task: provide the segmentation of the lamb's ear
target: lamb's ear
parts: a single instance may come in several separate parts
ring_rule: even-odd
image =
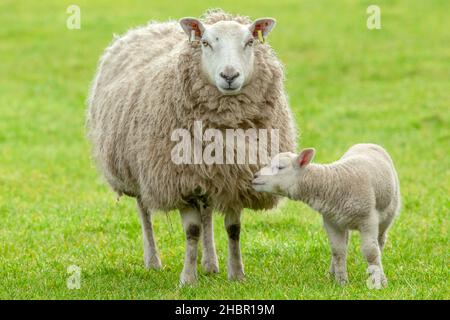
[[[258,19],[251,24],[249,28],[249,29],[252,34],[254,38],[261,40],[262,39],[259,39],[258,31],[261,31],[261,35],[262,37],[266,37],[276,25],[276,20],[272,18],[260,18],[262,19]]]
[[[296,160],[299,167],[303,167],[307,166],[311,162],[314,157],[315,153],[315,149],[313,148],[306,148],[308,149],[303,149],[299,155]]]
[[[199,40],[201,39],[205,30],[205,28],[202,23],[198,19],[194,18],[187,17],[186,18],[182,18],[179,22],[182,28],[189,37],[190,41]]]

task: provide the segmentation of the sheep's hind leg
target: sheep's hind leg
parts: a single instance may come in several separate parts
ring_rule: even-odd
[[[162,267],[161,261],[159,257],[157,248],[156,243],[154,237],[152,224],[151,217],[151,212],[147,209],[139,198],[137,200],[138,211],[140,216],[141,226],[143,234],[144,256],[144,264],[146,268],[161,269]]]
[[[395,215],[395,213],[392,213],[387,215],[389,216],[386,220],[379,224],[378,231],[378,242],[380,250],[382,253],[387,240],[387,236],[389,228]]]
[[[384,286],[387,286],[387,281],[383,269],[381,261],[381,254],[378,237],[379,237],[378,230],[378,223],[370,223],[360,229],[361,235],[361,248],[364,255],[367,261],[368,265],[367,273],[369,274],[369,278],[367,281],[369,287],[375,289],[380,289]]]
[[[218,273],[219,269],[214,240],[213,219],[213,212],[211,208],[206,208],[201,212],[202,224],[202,241],[203,245],[202,260],[202,267],[206,273]]]
[[[228,236],[228,278],[231,280],[243,280],[245,276],[243,267],[241,254],[240,247],[240,231],[241,227],[240,220],[240,212],[233,212],[225,214],[225,226]]]
[[[184,265],[183,270],[180,276],[180,283],[183,285],[188,284],[192,284],[196,283],[197,279],[197,265],[198,243],[201,231],[201,218],[200,213],[198,210],[191,208],[185,208],[180,211],[182,222],[186,237],[186,247]]]
[[[324,218],[324,227],[326,231],[328,236],[331,249],[332,256],[330,269],[330,273],[334,275],[335,279],[340,285],[345,285],[348,281],[346,266],[346,260],[348,240],[348,230],[343,230],[338,228],[333,224]]]
[[[387,229],[383,229],[385,230],[380,230],[378,237],[378,241],[380,252],[382,252],[386,243],[387,237]]]

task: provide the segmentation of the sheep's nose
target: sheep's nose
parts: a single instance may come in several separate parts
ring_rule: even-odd
[[[239,77],[240,73],[236,71],[231,71],[233,72],[221,72],[220,75],[223,78],[230,84],[238,77]]]
[[[255,179],[259,177],[259,174],[257,173],[255,173],[253,177]]]

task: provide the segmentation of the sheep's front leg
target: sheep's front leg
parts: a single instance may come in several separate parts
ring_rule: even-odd
[[[202,264],[203,268],[206,273],[218,273],[219,269],[214,240],[213,219],[213,211],[211,208],[207,208],[202,211],[201,215],[202,221],[202,241],[203,245],[202,260]]]
[[[154,238],[151,217],[151,213],[138,197],[137,202],[138,210],[140,217],[142,231],[143,235],[144,253],[144,264],[146,268],[161,269],[162,267],[161,261],[158,254],[157,249],[156,243]]]
[[[231,280],[243,280],[245,276],[242,261],[240,247],[240,231],[241,227],[240,220],[240,212],[233,212],[225,214],[225,226],[228,236],[228,278]]]
[[[342,285],[346,284],[348,280],[347,272],[346,267],[346,261],[348,238],[348,230],[343,230],[339,228],[325,218],[324,219],[324,227],[327,233],[329,240],[332,255],[330,271],[334,276],[337,282]]]
[[[198,210],[191,208],[185,208],[180,211],[183,227],[185,232],[186,240],[186,249],[185,254],[184,267],[180,277],[180,282],[182,285],[187,284],[194,284],[197,279],[197,267],[198,241],[200,236],[201,230],[201,218],[200,213]]]
[[[367,273],[369,274],[368,284],[370,288],[380,289],[384,286],[387,286],[387,280],[384,273],[381,261],[381,251],[379,246],[378,235],[378,223],[368,223],[360,228],[361,236],[361,248],[364,255],[367,261],[368,265]]]

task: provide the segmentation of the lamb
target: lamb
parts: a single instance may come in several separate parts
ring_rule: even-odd
[[[339,160],[330,164],[310,164],[316,151],[312,148],[303,150],[299,155],[289,152],[279,154],[272,159],[271,164],[257,172],[252,182],[255,190],[286,196],[292,199],[304,202],[312,208],[322,214],[324,226],[328,236],[332,254],[330,272],[339,284],[345,284],[348,280],[346,268],[346,258],[349,230],[358,230],[361,235],[361,245],[362,251],[369,265],[368,270],[369,275],[368,284],[373,288],[379,289],[387,284],[387,280],[384,274],[381,259],[381,253],[385,245],[388,230],[400,208],[400,193],[398,177],[392,161],[388,153],[380,146],[373,144],[355,144]]]
[[[143,234],[145,267],[158,269],[162,266],[153,232],[152,215],[158,211],[180,210],[186,240],[186,255],[180,279],[181,284],[195,284],[197,277],[196,263],[198,242],[201,236],[203,245],[202,266],[207,273],[217,273],[219,270],[214,241],[212,215],[213,210],[223,213],[228,237],[228,278],[232,280],[244,279],[244,272],[240,249],[241,212],[243,208],[268,209],[276,205],[280,197],[256,192],[251,185],[253,174],[264,164],[247,162],[239,164],[173,163],[172,152],[176,142],[171,139],[172,133],[180,128],[193,132],[195,122],[202,121],[202,130],[213,129],[223,133],[228,129],[279,129],[279,150],[283,152],[295,150],[295,128],[285,92],[283,67],[272,49],[264,40],[275,25],[275,20],[271,18],[259,19],[253,22],[247,17],[231,15],[220,10],[209,10],[202,19],[184,18],[177,22],[151,23],[144,27],[137,28],[114,40],[101,57],[88,99],[87,126],[94,161],[113,190],[118,194],[136,198]],[[271,153],[271,144],[267,148]]]

